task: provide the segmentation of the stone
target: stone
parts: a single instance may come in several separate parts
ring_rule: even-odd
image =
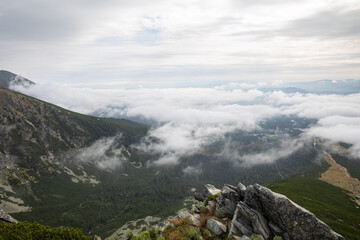
[[[254,233],[258,234],[262,236],[266,239],[270,239],[272,235],[270,230],[268,226],[268,223],[264,216],[256,210],[252,209],[243,202],[239,202],[235,211],[235,213],[232,222],[239,230],[241,232],[249,237]]]
[[[251,208],[261,213],[275,226],[275,225],[284,230],[281,236],[284,240],[291,239],[318,239],[337,240],[344,239],[342,236],[330,229],[330,227],[320,220],[312,213],[293,202],[285,196],[274,192],[267,188],[257,184],[247,187],[245,195],[244,203]]]
[[[11,216],[1,209],[0,210],[0,220],[1,222],[12,223],[17,223],[18,221]]]
[[[281,236],[283,234],[283,230],[277,225],[274,223],[270,221],[268,225],[271,231],[274,236]]]
[[[246,185],[245,187],[242,183],[239,182],[236,188],[237,188],[237,191],[239,195],[241,201],[243,201],[245,196],[246,189]]]
[[[216,199],[216,203],[217,201],[215,212],[215,216],[220,217],[228,217],[232,218],[233,215],[237,205],[237,202],[227,199],[221,192],[217,198]]]
[[[206,228],[213,233],[217,235],[221,235],[221,234],[226,232],[227,230],[226,226],[222,223],[214,219],[210,218],[208,218],[206,222]]]
[[[215,186],[210,184],[206,184],[204,189],[203,189],[201,193],[197,192],[194,193],[194,198],[199,201],[203,201],[208,197],[212,195],[215,195],[221,192],[221,190],[216,188]]]
[[[189,218],[195,226],[199,227],[201,226],[200,219],[200,214],[190,214]]]
[[[223,197],[228,199],[237,204],[240,200],[240,196],[238,192],[232,188],[225,185],[222,189],[220,195],[224,196]]]

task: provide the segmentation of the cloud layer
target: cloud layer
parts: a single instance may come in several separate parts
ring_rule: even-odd
[[[139,89],[126,90],[122,89],[102,90],[72,88],[56,85],[36,85],[29,88],[17,89],[25,93],[75,111],[108,117],[121,117],[141,120],[153,123],[153,127],[146,138],[138,146],[147,152],[156,154],[160,157],[152,164],[161,165],[178,164],[182,157],[193,155],[210,144],[225,139],[225,134],[236,130],[249,131],[260,129],[259,124],[262,120],[281,115],[296,115],[303,118],[316,119],[318,123],[305,130],[307,137],[317,136],[335,141],[341,141],[353,144],[352,150],[355,156],[360,156],[360,94],[338,95],[323,95],[295,93],[289,94],[279,91],[265,93],[255,89],[243,89],[231,85],[227,87],[207,88]],[[284,146],[260,154],[232,156],[228,157],[244,162],[249,165],[257,163],[269,163],[279,158],[290,154],[301,147],[302,142],[289,140]],[[101,149],[102,154],[107,149]],[[92,148],[96,147],[96,143]]]

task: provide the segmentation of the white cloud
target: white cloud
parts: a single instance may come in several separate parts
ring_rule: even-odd
[[[121,167],[123,162],[127,160],[121,153],[122,149],[122,146],[118,144],[120,137],[121,139],[121,134],[114,137],[104,138],[98,140],[94,142],[91,146],[79,149],[74,152],[70,152],[68,157],[74,158],[81,162],[85,162],[92,163],[101,169],[107,169],[112,170]]]
[[[288,139],[282,142],[280,146],[275,148],[271,148],[265,151],[257,153],[247,154],[242,154],[236,150],[230,148],[230,141],[227,142],[222,154],[226,159],[231,161],[238,165],[245,167],[250,167],[255,165],[268,164],[274,163],[278,159],[287,157],[304,146],[305,139]]]
[[[201,174],[202,172],[202,166],[200,165],[195,167],[193,166],[188,166],[186,167],[182,170],[185,175],[190,175],[194,176],[195,174],[195,176]]]
[[[55,85],[39,85],[24,89],[17,88],[25,93],[72,110],[109,117],[121,117],[147,120],[155,124],[144,141],[138,145],[144,150],[158,155],[159,159],[152,164],[161,165],[178,164],[181,157],[193,155],[209,144],[213,143],[224,138],[224,134],[237,130],[251,131],[260,128],[258,124],[261,120],[282,114],[287,115],[295,115],[306,118],[315,119],[319,122],[306,131],[309,136],[316,136],[354,144],[354,152],[358,154],[360,147],[359,131],[360,127],[360,94],[342,95],[321,95],[296,93],[288,94],[279,91],[266,93],[256,90],[248,90],[221,88],[184,88],[150,89],[146,88],[134,89],[99,89],[73,88]],[[271,162],[277,158],[291,153],[285,149],[296,149],[298,143],[294,143],[290,146],[255,155],[238,157],[248,164]],[[154,138],[160,140],[154,142]]]

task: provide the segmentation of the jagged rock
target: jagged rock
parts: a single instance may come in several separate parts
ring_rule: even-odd
[[[235,191],[237,191],[237,187],[229,184],[225,184],[223,185]]]
[[[2,222],[13,223],[17,223],[18,221],[11,216],[1,209],[0,212],[0,221]]]
[[[195,226],[199,227],[201,226],[200,219],[200,214],[191,214],[191,216],[189,217],[191,221],[192,221]]]
[[[241,183],[239,182],[236,188],[239,195],[241,201],[243,201],[244,197],[245,197],[246,187],[247,186],[245,186]]]
[[[214,219],[210,218],[208,218],[206,222],[206,228],[213,233],[217,235],[221,235],[223,233],[227,231],[227,230],[226,226],[222,223]]]
[[[233,239],[236,240],[247,240],[251,239],[249,238],[245,235],[241,236],[243,237],[236,236],[232,236]]]
[[[93,240],[101,240],[101,238],[99,236],[95,235],[93,236]]]
[[[270,229],[274,236],[281,236],[283,234],[283,230],[277,225],[274,223],[270,221],[268,225]]]
[[[215,186],[210,184],[206,184],[204,189],[203,189],[201,193],[198,192],[194,193],[194,198],[199,201],[203,201],[208,197],[212,195],[213,195],[217,194],[221,192],[221,190],[216,188]]]
[[[235,203],[239,202],[240,200],[240,196],[235,187],[235,189],[234,189],[230,187],[225,185],[222,189],[220,195],[224,196],[223,197],[228,199]]]
[[[268,226],[267,220],[257,211],[248,207],[245,203],[241,202],[239,202],[235,211],[234,218],[233,216],[232,224],[241,232],[249,237],[254,233],[258,234],[262,236],[266,239],[269,239],[271,235],[271,232]]]
[[[335,240],[344,239],[343,237],[330,229],[330,227],[320,220],[316,218],[314,214],[305,209],[293,202],[283,195],[272,192],[271,190],[265,187],[255,184],[255,185],[247,187],[244,202],[250,207],[262,213],[267,219],[285,231],[281,235],[284,240],[291,239],[300,239],[304,240],[309,239],[322,239]]]
[[[220,193],[218,197],[216,198],[217,206],[216,204],[215,216],[220,217],[232,217],[236,208],[237,202],[238,201],[233,201],[227,198],[226,198],[224,194]]]

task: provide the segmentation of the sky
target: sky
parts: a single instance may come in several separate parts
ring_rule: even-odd
[[[296,1],[282,0],[223,0],[219,1],[209,0],[134,0],[130,1],[118,0],[76,0],[49,1],[43,0],[0,0],[0,68],[23,76],[40,83],[61,83],[70,86],[96,88],[183,87],[206,87],[240,81],[308,81],[324,79],[340,80],[345,79],[359,79],[360,65],[360,2],[356,0],[300,0]]]
[[[28,89],[13,85],[13,89],[77,112],[106,117],[120,117],[145,120],[154,124],[147,137],[160,139],[159,143],[138,145],[146,151],[158,154],[159,158],[153,164],[161,165],[178,164],[182,157],[194,154],[207,145],[224,138],[227,133],[238,129],[249,131],[259,128],[259,121],[276,116],[293,114],[305,118],[317,119],[317,123],[306,129],[303,138],[288,142],[283,146],[257,155],[243,156],[223,151],[232,158],[248,164],[269,163],[300,148],[305,140],[315,136],[334,141],[342,141],[352,144],[352,152],[355,157],[360,157],[360,89],[346,95],[303,93],[265,92],[261,87],[297,82],[306,82],[324,79],[334,80],[333,84],[359,78],[360,68],[360,0],[249,0],[190,0],[186,1],[174,0],[102,0],[53,1],[39,0],[0,0],[0,68],[16,73],[37,83]],[[115,142],[114,138],[97,140],[87,151],[104,151]],[[102,168],[118,164],[115,159],[102,159]],[[189,166],[184,172],[197,172],[197,166]]]

